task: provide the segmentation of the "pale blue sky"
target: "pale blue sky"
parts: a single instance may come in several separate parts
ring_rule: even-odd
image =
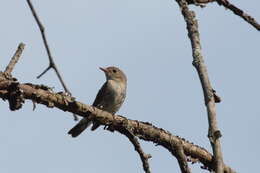
[[[125,103],[118,113],[132,119],[147,121],[184,138],[211,151],[207,135],[208,128],[206,110],[204,104],[201,86],[196,72],[192,65],[191,48],[183,18],[175,1],[143,0],[104,0],[54,1],[48,0],[40,1],[33,2],[44,25],[52,53],[68,87],[76,98],[84,103],[91,104],[98,90],[105,80],[104,74],[97,67],[102,66],[119,66],[128,76],[128,91]],[[259,51],[260,39],[258,31],[228,10],[213,3],[204,8],[192,7],[196,12],[201,36],[202,50],[212,84],[214,88],[224,101],[217,105],[217,113],[218,125],[223,135],[221,142],[225,163],[238,172],[254,172],[259,169],[259,128],[260,117],[259,90],[260,58]],[[9,111],[7,102],[0,101],[0,135],[1,141],[0,154],[0,172],[7,173],[25,172],[30,173],[54,173],[58,172],[67,173],[105,172],[122,173],[143,172],[140,159],[127,139],[117,133],[111,133],[100,128],[94,132],[87,131],[78,138],[74,139],[67,135],[67,131],[75,124],[70,114],[56,109],[48,109],[44,106],[38,104],[36,110],[32,112],[32,102],[26,101],[22,110],[14,112]],[[25,1],[10,0],[4,2],[0,7],[0,19],[1,23],[0,36],[0,61],[0,70],[4,69],[20,42],[27,44],[21,59],[14,70],[13,75],[21,82],[28,82],[47,85],[53,87],[56,92],[62,89],[53,71],[49,71],[45,76],[38,80],[35,77],[47,67],[48,61],[39,31],[28,7]],[[151,143],[141,142],[145,152],[151,154],[150,165],[153,173],[180,172],[176,159],[166,150]],[[243,1],[239,0],[232,2],[260,21],[260,0]],[[203,172],[196,163],[192,168],[193,173]]]

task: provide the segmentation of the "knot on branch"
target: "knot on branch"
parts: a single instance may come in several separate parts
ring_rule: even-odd
[[[216,94],[216,90],[212,89],[213,94],[215,102],[216,103],[220,103],[221,101],[221,97],[220,97]]]
[[[222,137],[221,131],[219,130],[218,130],[214,132],[214,136],[215,140],[220,138],[221,137]]]
[[[10,110],[14,111],[19,109],[21,108],[23,103],[24,103],[24,98],[23,91],[18,87],[19,83],[17,82],[13,83],[11,83],[11,84],[8,88],[8,96],[7,98],[9,102],[9,106]]]
[[[4,97],[3,96],[4,101],[6,98],[9,102],[9,106],[10,110],[14,111],[19,109],[21,108],[23,103],[24,103],[24,97],[23,92],[19,87],[19,82],[17,82],[17,79],[12,77],[10,73],[2,72],[0,72],[0,87],[1,89],[6,91],[6,93]]]
[[[208,136],[209,139],[211,143],[214,143],[215,141],[221,137],[222,137],[221,131],[219,130],[217,130],[213,132],[211,131],[209,131]]]
[[[151,154],[144,154],[145,159],[149,159],[153,157],[152,156]]]
[[[196,68],[198,68],[200,64],[200,60],[201,59],[197,58],[192,61],[192,65]]]

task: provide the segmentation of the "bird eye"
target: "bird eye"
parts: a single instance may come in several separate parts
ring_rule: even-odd
[[[113,72],[114,73],[116,73],[118,71],[114,69]]]

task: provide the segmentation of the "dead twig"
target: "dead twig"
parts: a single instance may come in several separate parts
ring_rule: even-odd
[[[25,45],[24,43],[20,43],[15,53],[11,59],[11,60],[5,70],[4,73],[8,75],[11,75],[11,73],[15,65],[18,61],[21,55],[23,50],[24,50]]]
[[[216,2],[220,5],[221,5],[230,10],[235,14],[239,16],[244,19],[244,20],[250,24],[259,31],[260,31],[260,24],[258,24],[256,20],[252,17],[246,13],[242,10],[237,7],[229,2],[228,0],[216,0]]]
[[[35,19],[41,33],[42,38],[44,43],[45,49],[46,49],[49,60],[49,66],[36,78],[39,78],[45,74],[45,73],[51,69],[54,69],[55,73],[57,74],[58,78],[62,85],[66,93],[69,93],[67,94],[71,95],[71,93],[66,86],[65,82],[64,82],[62,77],[55,63],[50,50],[49,45],[46,38],[45,29],[38,16],[36,10],[35,10],[33,5],[30,0],[27,0],[27,2],[29,6],[33,16],[34,16],[34,20]],[[78,120],[78,117],[74,114],[73,114],[75,122],[76,121]]]
[[[130,131],[126,129],[118,128],[118,131],[122,134],[126,136],[133,145],[135,149],[139,155],[141,159],[145,173],[151,173],[149,165],[148,159],[152,157],[150,156],[152,155],[144,153],[139,142],[138,141],[138,140]]]

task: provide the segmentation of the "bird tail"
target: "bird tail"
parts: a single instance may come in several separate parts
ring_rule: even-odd
[[[68,135],[69,133],[72,137],[76,137],[82,133],[91,123],[92,122],[87,119],[87,118],[83,118],[80,122],[71,129],[69,130]]]

